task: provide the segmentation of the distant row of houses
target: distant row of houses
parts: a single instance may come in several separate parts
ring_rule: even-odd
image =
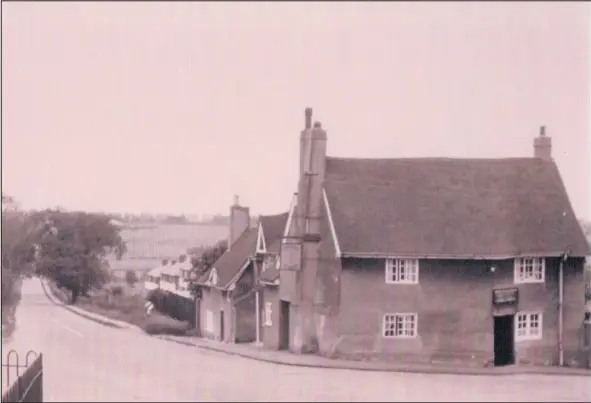
[[[181,255],[178,260],[163,260],[162,265],[148,272],[145,277],[145,287],[147,291],[159,289],[175,294],[182,297],[192,299],[192,296],[189,287],[189,276],[192,268],[191,264],[186,255]]]
[[[195,326],[195,305],[194,298],[190,289],[190,276],[192,269],[191,263],[187,255],[181,255],[178,260],[166,259],[162,261],[162,265],[149,271],[144,278],[144,286],[147,298],[155,305],[157,309],[166,314],[180,320],[186,321]]]
[[[542,129],[534,144],[534,158],[472,159],[432,158],[370,159],[337,158],[326,155],[327,135],[319,123],[311,125],[311,110],[306,110],[305,128],[300,135],[299,183],[290,204],[282,214],[261,216],[257,226],[250,225],[249,209],[235,202],[231,209],[229,228],[229,248],[210,270],[194,278],[197,288],[194,323],[201,336],[224,342],[253,342],[270,349],[355,358],[375,358],[426,362],[455,361],[473,365],[504,365],[516,363],[589,365],[589,336],[585,337],[585,301],[584,260],[591,250],[575,216],[557,168],[551,157],[551,140]],[[176,283],[176,293],[182,295],[182,270],[178,263],[162,270],[160,285]]]

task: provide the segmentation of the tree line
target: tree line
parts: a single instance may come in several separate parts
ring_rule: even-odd
[[[2,236],[1,240],[2,266],[2,330],[10,332],[10,328],[14,326],[16,307],[20,300],[20,290],[23,279],[35,276],[45,278],[71,293],[70,303],[75,304],[80,296],[87,295],[93,289],[102,288],[110,279],[111,275],[107,259],[112,257],[121,258],[127,251],[126,243],[121,234],[121,227],[113,222],[113,217],[109,214],[69,211],[57,208],[31,212],[23,211],[12,197],[2,194]],[[213,264],[227,249],[227,242],[223,240],[213,245],[190,251],[189,255],[196,274],[201,274],[211,268]],[[126,278],[126,282],[135,283],[138,279]]]
[[[1,240],[2,266],[2,317],[3,331],[14,324],[14,313],[20,298],[20,285],[23,279],[35,276],[43,277],[51,280],[71,293],[71,302],[75,303],[78,297],[87,293],[94,287],[101,287],[109,278],[107,257],[114,255],[120,258],[126,252],[126,245],[120,234],[119,228],[112,224],[110,216],[105,214],[81,212],[68,212],[58,209],[48,209],[40,211],[28,212],[22,211],[12,197],[2,194],[2,236]]]

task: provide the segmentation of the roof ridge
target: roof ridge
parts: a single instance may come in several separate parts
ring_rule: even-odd
[[[375,158],[365,157],[352,157],[326,156],[327,160],[354,162],[377,161],[452,161],[483,161],[487,162],[494,161],[515,161],[520,160],[524,161],[528,160],[535,161],[540,161],[548,163],[554,163],[554,160],[548,161],[533,157],[484,157],[480,158],[470,157],[456,157],[434,156],[406,157],[379,157]]]

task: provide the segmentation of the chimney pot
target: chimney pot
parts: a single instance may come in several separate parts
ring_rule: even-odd
[[[314,128],[322,128],[321,123],[319,122],[315,122],[314,124]]]
[[[541,126],[540,129],[540,136],[543,137],[545,136],[545,131],[546,127],[545,126]]]
[[[239,204],[239,197],[238,195],[234,195],[234,205],[238,206]]]
[[[309,129],[311,128],[312,120],[312,108],[309,107],[305,109],[305,129]]]

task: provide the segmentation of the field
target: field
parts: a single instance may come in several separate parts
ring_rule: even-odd
[[[113,273],[116,277],[123,278],[127,270],[134,270],[141,279],[144,273],[160,265],[162,259],[177,259],[181,254],[185,254],[189,248],[210,245],[227,237],[227,227],[216,225],[199,225],[158,224],[123,228],[121,234],[127,245],[127,254],[120,260],[110,259],[109,263]]]

